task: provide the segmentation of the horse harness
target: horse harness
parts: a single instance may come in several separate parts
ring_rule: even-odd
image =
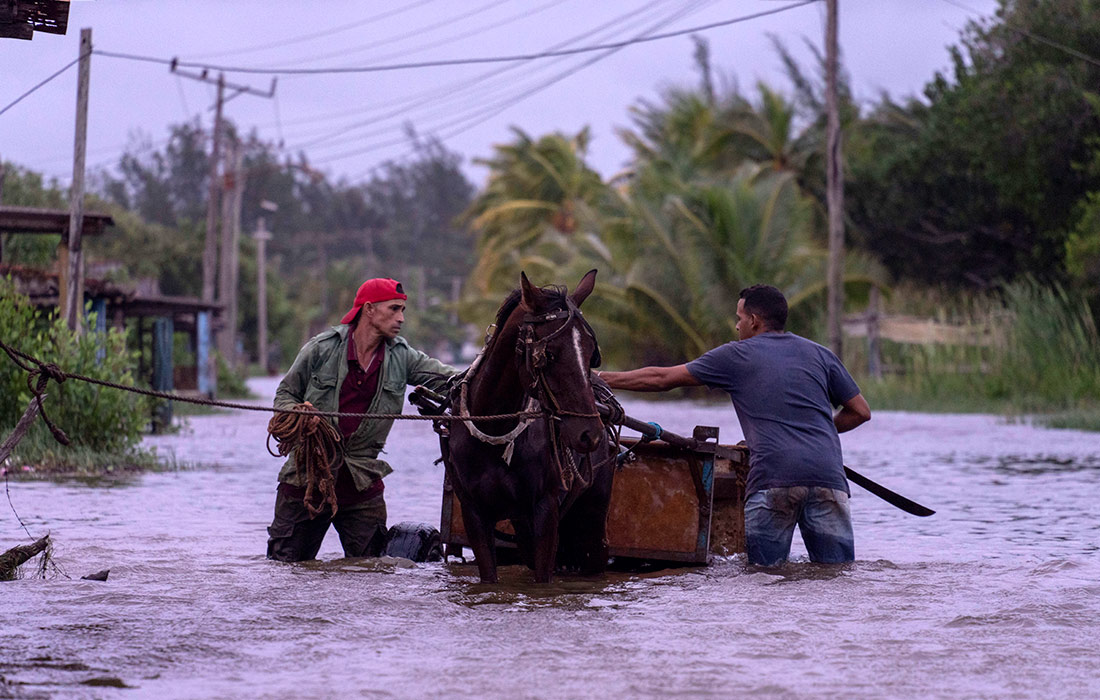
[[[563,508],[567,508],[579,493],[588,487],[595,472],[615,460],[618,441],[617,432],[609,428],[607,433],[615,438],[616,447],[610,458],[593,466],[589,460],[584,476],[571,451],[561,444],[558,426],[562,416],[589,418],[600,418],[599,413],[583,413],[564,409],[547,382],[545,372],[555,358],[548,350],[548,343],[574,326],[574,321],[579,320],[581,329],[593,340],[595,348],[589,360],[590,367],[598,367],[603,360],[593,330],[574,303],[567,299],[565,308],[541,314],[526,314],[522,320],[515,351],[521,358],[531,380],[523,412],[536,410],[541,406],[544,415],[547,419],[554,460],[561,475]],[[478,429],[472,420],[462,421],[472,436],[486,444],[505,445],[503,456],[505,463],[510,465],[516,440],[537,418],[525,418],[505,435],[489,435]],[[482,358],[480,354],[458,380],[459,398],[456,408],[458,416],[468,416],[467,383]],[[536,337],[535,326],[562,319],[561,325],[549,334],[541,338]]]
[[[552,408],[549,412],[555,418],[565,415],[573,417],[598,418],[598,414],[579,413],[562,409],[560,403],[545,380],[545,370],[553,359],[547,349],[549,342],[573,326],[574,319],[578,319],[582,330],[591,338],[594,344],[594,350],[588,364],[592,368],[599,367],[602,361],[599,345],[593,330],[578,308],[571,300],[567,299],[565,308],[538,315],[526,314],[523,319],[516,347],[517,354],[523,358],[528,374],[532,379],[529,394]],[[563,324],[542,339],[535,336],[535,326],[564,318]]]

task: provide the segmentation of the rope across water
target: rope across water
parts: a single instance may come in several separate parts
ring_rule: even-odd
[[[293,408],[289,409],[272,407],[187,396],[120,384],[63,371],[57,364],[45,362],[16,349],[0,340],[0,346],[17,365],[28,373],[27,385],[35,396],[41,396],[50,378],[60,383],[69,378],[150,397],[214,407],[282,414],[321,416],[336,418],[348,417],[382,420],[414,420],[440,422],[472,421],[491,421],[518,418],[530,418],[543,415],[543,411],[525,411],[512,413],[476,416],[424,415],[397,413],[364,413],[329,411]],[[69,444],[65,434],[48,419],[43,410],[43,417],[60,443]]]

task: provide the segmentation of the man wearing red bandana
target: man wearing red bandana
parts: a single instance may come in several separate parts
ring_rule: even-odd
[[[406,385],[422,385],[439,390],[456,370],[411,347],[399,334],[404,320],[407,296],[398,281],[377,277],[361,284],[353,305],[340,324],[312,338],[303,347],[276,391],[275,408],[290,408],[305,402],[322,412],[396,414],[402,411]],[[341,431],[340,458],[333,466],[336,477],[337,512],[334,517],[328,507],[312,518],[304,503],[305,491],[292,455],[280,470],[274,517],[269,533],[267,557],[282,561],[314,560],[330,524],[337,530],[346,557],[379,556],[385,544],[386,520],[383,478],[394,470],[380,456],[393,423],[392,419],[325,418]]]

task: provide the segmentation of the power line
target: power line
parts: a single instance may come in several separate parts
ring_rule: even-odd
[[[227,72],[278,75],[368,73],[463,65],[514,62],[624,48],[631,45],[667,39],[727,26],[779,13],[821,1],[817,0],[802,0],[772,10],[768,10],[680,30],[618,42],[537,53],[482,57],[476,57],[392,64],[345,67],[313,68],[268,68],[218,65],[191,61],[176,61],[177,66]],[[118,52],[111,52],[96,49],[95,53],[114,58],[171,65],[174,60],[156,57]]]
[[[285,124],[314,123],[354,115],[360,120],[352,124],[351,128],[370,122],[363,119],[368,115],[375,115],[383,110],[398,109],[383,117],[373,117],[371,120],[386,119],[440,98],[448,98],[464,92],[473,87],[481,84],[490,78],[522,67],[526,63],[516,63],[495,68],[466,80],[436,88],[427,89],[406,97],[382,103],[366,109],[342,110],[336,113],[325,113],[288,121]],[[616,16],[604,23],[553,45],[549,49],[565,47],[604,31],[610,27],[632,22],[632,17],[642,16],[664,0],[651,0],[640,9]],[[311,129],[303,137],[308,137],[319,133],[328,134],[334,133],[328,126],[322,129]],[[348,127],[340,127],[336,133],[345,133]],[[550,65],[562,59],[557,59],[546,64]]]
[[[336,57],[343,56],[369,49],[396,43],[405,39],[425,34],[441,27],[445,27],[478,14],[502,4],[508,0],[490,0],[490,1],[460,14],[444,18],[440,21],[368,44],[296,60],[295,65]]]
[[[53,80],[61,75],[70,68],[93,51],[89,51],[84,54],[80,55],[75,59],[67,64],[59,70],[42,81],[18,97],[0,110],[0,115],[9,110],[24,99]]]
[[[419,45],[375,57],[373,60],[378,61],[388,60],[399,56],[415,54],[459,41],[466,38],[502,27],[522,19],[528,19],[554,6],[562,4],[565,0],[552,0],[532,8],[525,8],[520,12],[497,21],[486,24],[434,41],[425,42]],[[374,48],[379,45],[375,44],[369,48]]]
[[[442,141],[466,132],[482,124],[517,103],[546,88],[578,72],[620,50],[619,48],[614,48],[571,67],[532,87],[516,95],[498,102],[459,120],[461,124],[438,137]],[[643,37],[660,27],[664,26],[698,10],[703,3],[696,2],[671,16],[650,26],[638,37]],[[394,145],[391,143],[376,144],[368,148],[346,153],[321,161],[321,164],[353,155],[358,155],[385,146]],[[371,168],[367,173],[374,172]]]
[[[195,55],[194,59],[221,57],[255,52],[273,48],[280,48],[292,44],[300,43],[322,37],[326,37],[400,14],[435,1],[436,0],[422,0],[406,6],[384,12],[350,23],[300,36],[287,39],[249,46],[227,51]]]
[[[446,134],[443,138],[449,138],[475,127],[513,105],[622,49],[613,48],[571,67],[528,89],[490,105],[482,107],[458,119],[463,126]],[[652,24],[634,38],[644,37],[659,28],[681,19],[687,14],[697,11],[706,1],[695,0],[688,7],[679,9],[671,15]],[[317,161],[318,165],[373,151],[400,143],[402,139],[397,141],[389,141],[358,148]],[[448,117],[447,122],[455,121],[453,117]]]
[[[1024,36],[1059,50],[1081,60],[1083,60],[1093,65],[1100,66],[1100,60],[1066,45],[1034,33],[1030,31],[1017,26],[1007,21],[1001,22],[1005,28],[1018,33]],[[942,0],[946,3],[977,15],[981,15],[980,11],[953,0]]]
[[[483,83],[489,78],[517,69],[525,64],[511,64],[490,70],[464,82],[412,96],[414,101],[404,100],[395,108],[380,116],[376,114],[339,127],[334,130],[326,127],[322,135],[296,147],[300,149],[312,147],[364,127],[374,126],[383,121],[406,114],[409,110],[416,109],[426,104],[435,103],[442,98],[442,103],[429,110],[429,116],[441,111],[452,118],[456,109],[464,109],[467,101],[463,96],[468,94],[472,88]],[[647,15],[663,0],[652,0],[639,11],[617,17],[585,32],[559,43],[549,48],[557,49],[601,32],[613,26],[623,27],[647,21]],[[478,101],[478,107],[483,108],[485,102],[498,86],[504,86],[510,90],[516,87],[514,80],[508,78],[480,88],[475,97]],[[569,57],[557,57],[534,70],[539,71]],[[373,130],[363,135],[368,136],[392,130],[393,126]],[[682,16],[678,10],[673,16],[665,19],[666,24]]]

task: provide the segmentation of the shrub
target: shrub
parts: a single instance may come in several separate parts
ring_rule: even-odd
[[[125,385],[134,384],[134,356],[126,350],[124,334],[112,329],[105,333],[74,334],[55,313],[46,314],[35,308],[27,298],[17,293],[11,279],[0,279],[0,336],[10,345],[45,362],[54,362],[66,372]],[[145,397],[119,390],[72,379],[60,384],[51,381],[47,388],[46,413],[68,435],[74,446],[103,451],[125,451],[137,444],[148,421],[149,405]],[[18,420],[33,396],[27,385],[26,372],[6,357],[0,358],[0,386],[6,399],[0,403],[0,425],[10,430]],[[37,431],[45,426],[35,425]]]

